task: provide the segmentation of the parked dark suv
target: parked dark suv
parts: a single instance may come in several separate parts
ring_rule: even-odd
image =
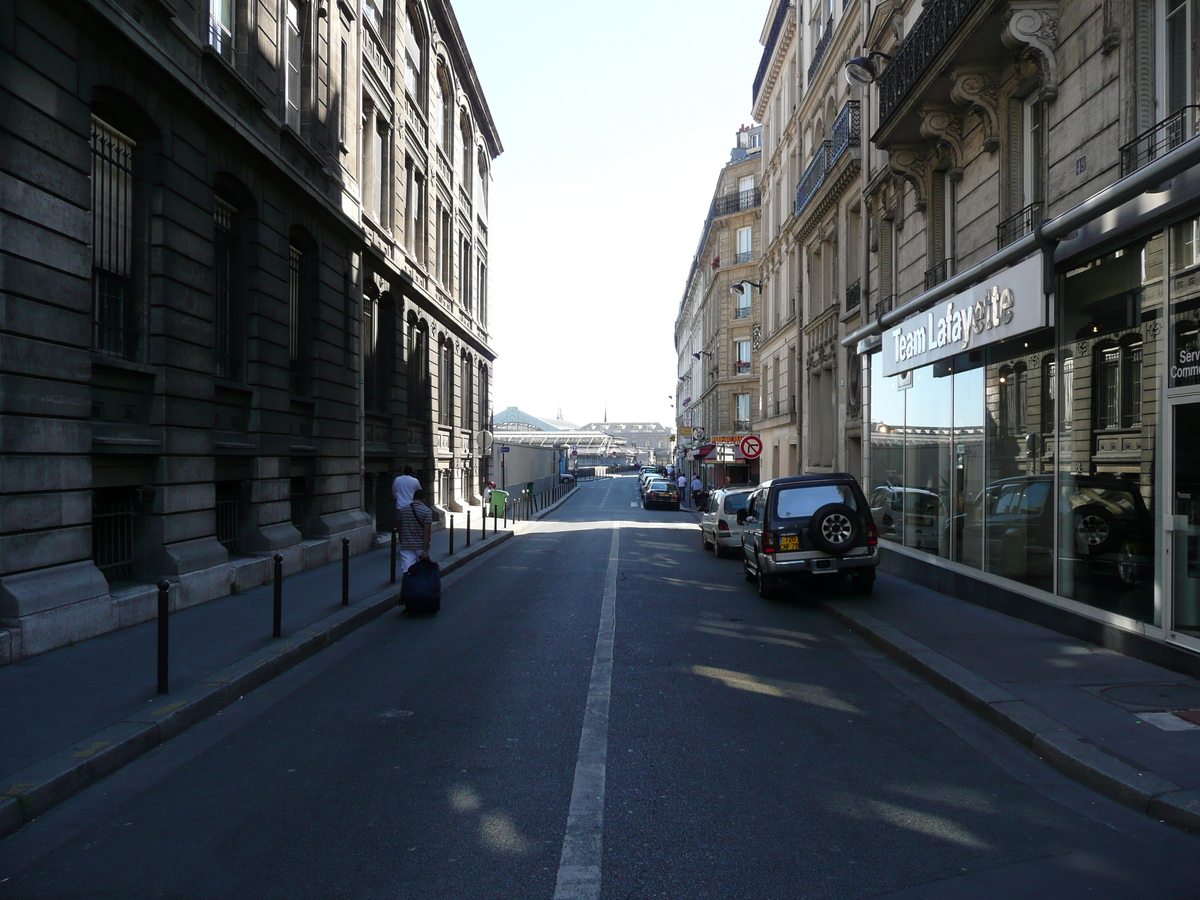
[[[1087,573],[1103,577],[1115,576],[1120,584],[1132,587],[1152,572],[1153,522],[1136,483],[1113,476],[1063,475],[1059,487],[1057,510],[1063,532],[1058,549],[1059,561],[1083,566]],[[981,496],[964,511],[963,544],[977,547],[981,536],[988,570],[1010,578],[1052,577],[1055,544],[1054,523],[1055,512],[1053,476],[1047,474],[1000,479],[989,484]]]
[[[800,575],[849,575],[853,588],[860,593],[870,593],[879,562],[878,535],[868,504],[858,483],[851,474],[836,474],[793,476],[769,480],[758,486],[745,509],[737,513],[738,522],[743,525],[742,543],[744,575],[749,582],[756,583],[761,597],[770,595],[781,580]]]

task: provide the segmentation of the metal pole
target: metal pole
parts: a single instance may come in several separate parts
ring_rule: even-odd
[[[448,555],[453,555],[455,550],[454,531],[454,520],[451,515],[449,523],[449,548]]]
[[[481,513],[481,540],[486,539],[487,527],[487,519],[486,512]]]
[[[391,549],[390,572],[390,583],[395,584],[396,580],[397,553],[398,535],[398,530],[395,525],[391,532]]]
[[[506,500],[504,507],[504,511],[503,515],[504,521],[504,528],[507,529],[508,525],[508,504]]]
[[[169,694],[169,581],[163,580],[158,583],[157,683],[157,694]]]
[[[344,537],[342,540],[342,606],[349,606],[350,561],[350,543],[349,539]]]
[[[492,520],[493,525],[492,530],[493,536],[495,536],[497,529],[497,523],[498,517],[495,515],[493,515]],[[486,529],[486,518],[484,524]]]
[[[471,544],[471,512],[468,508],[466,515],[465,542],[465,546],[469,548]]]
[[[273,637],[277,638],[281,637],[282,629],[282,591],[283,569],[283,556],[277,553],[274,557],[274,584],[273,607]]]

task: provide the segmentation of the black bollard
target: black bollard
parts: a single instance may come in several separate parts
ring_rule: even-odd
[[[394,526],[391,532],[391,549],[390,572],[390,583],[395,584],[396,580],[397,553],[398,537],[398,529]]]
[[[280,638],[282,633],[282,591],[283,569],[283,556],[277,553],[274,557],[274,585],[273,608],[273,637]]]
[[[348,538],[342,538],[342,606],[349,606],[350,559],[350,542]]]
[[[471,511],[467,509],[466,518],[465,539],[466,547],[470,548],[471,542]]]
[[[504,522],[504,528],[507,529],[508,525],[508,505],[506,502],[504,509],[504,516],[503,514]]]
[[[453,555],[455,551],[454,530],[454,521],[453,517],[450,517],[449,522],[449,546],[448,555]]]
[[[493,515],[492,520],[492,531],[494,537],[497,530],[497,517]],[[485,521],[485,529],[486,527],[486,519]]]
[[[158,583],[157,684],[157,694],[169,694],[169,581],[163,580]]]

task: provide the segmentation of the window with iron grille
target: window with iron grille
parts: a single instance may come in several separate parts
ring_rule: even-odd
[[[136,488],[113,488],[94,491],[92,503],[92,557],[96,566],[109,582],[131,579],[134,573],[134,528],[136,512]]]
[[[453,377],[454,357],[452,344],[448,341],[443,343],[440,358],[439,387],[439,420],[441,424],[449,426],[453,424],[453,402],[454,390]]]
[[[229,62],[233,61],[234,0],[210,0],[209,43],[223,59]]]
[[[133,216],[134,194],[133,159],[135,142],[93,115],[91,133],[93,281],[93,347],[102,354],[131,360],[136,352],[135,314],[133,292]]]
[[[1110,347],[1100,350],[1097,356],[1095,381],[1098,404],[1096,410],[1098,429],[1111,429],[1119,426],[1119,372],[1120,348]]]
[[[216,515],[216,534],[218,542],[232,555],[238,553],[238,542],[240,531],[241,488],[239,482],[221,482],[216,485],[215,511]]]
[[[308,504],[306,477],[295,477],[290,479],[290,522],[295,527],[303,533]]]
[[[1142,420],[1142,344],[1138,342],[1123,346],[1121,373],[1122,396],[1121,401],[1121,428],[1140,428]]]

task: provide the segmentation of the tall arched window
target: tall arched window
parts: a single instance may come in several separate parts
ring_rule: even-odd
[[[139,204],[135,201],[135,141],[99,117],[93,115],[91,128],[93,334],[92,346],[105,355],[134,360],[142,355],[141,303],[136,288],[135,261]]]
[[[461,189],[469,195],[473,185],[472,158],[474,150],[474,142],[470,120],[465,110],[461,110],[460,115],[461,153],[457,156],[460,166],[459,174]]]
[[[475,428],[474,403],[475,399],[474,384],[474,368],[470,356],[464,352],[462,356],[461,365],[463,382],[460,396],[461,400],[460,425],[469,431],[474,432]]]
[[[439,112],[440,119],[438,136],[448,157],[453,160],[454,148],[454,90],[452,82],[446,67],[439,62],[438,69],[438,81],[440,93]]]
[[[408,322],[408,349],[406,381],[408,415],[410,419],[421,420],[428,418],[430,401],[429,356],[429,337],[428,326],[411,315]]]
[[[214,317],[214,373],[217,377],[239,382],[245,380],[246,346],[250,249],[255,240],[255,222],[253,198],[241,183],[223,173],[217,173],[214,195],[213,281]]]
[[[407,8],[407,27],[405,37],[405,88],[421,111],[426,111],[427,89],[427,33],[422,21],[420,13],[415,4],[410,3]]]
[[[442,338],[439,360],[439,421],[441,425],[450,426],[454,425],[454,352],[452,342],[446,338]]]

